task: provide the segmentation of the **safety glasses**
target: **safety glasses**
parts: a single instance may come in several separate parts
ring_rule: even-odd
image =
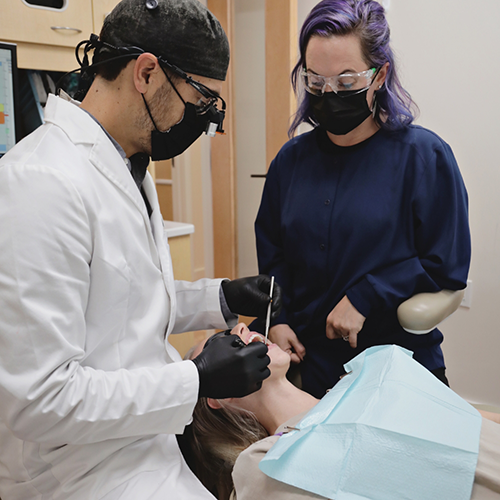
[[[327,89],[327,85],[333,92],[352,91],[357,91],[361,92],[370,86],[372,82],[372,78],[376,72],[376,68],[372,68],[359,73],[347,73],[335,76],[327,77],[315,74],[303,68],[301,72],[301,77],[305,90],[313,95],[322,96]]]

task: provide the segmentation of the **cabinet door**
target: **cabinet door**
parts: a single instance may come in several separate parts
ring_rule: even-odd
[[[88,38],[93,29],[92,10],[92,0],[66,0],[63,9],[30,6],[21,0],[0,0],[1,19],[0,24],[0,39],[18,42],[27,42],[41,44],[75,47],[78,42]]]
[[[103,24],[105,18],[113,9],[119,2],[119,0],[93,0],[94,24],[94,33],[99,34]]]

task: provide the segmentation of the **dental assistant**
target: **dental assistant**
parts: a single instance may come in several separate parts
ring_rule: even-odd
[[[169,342],[169,335],[191,330],[228,327],[236,323],[237,314],[264,316],[269,302],[270,278],[263,276],[226,280],[175,281],[153,180],[146,170],[150,157],[157,160],[178,156],[204,132],[221,131],[225,105],[219,93],[229,64],[229,42],[218,20],[197,0],[122,0],[106,19],[101,33],[84,43],[83,71],[95,78],[81,104],[66,97],[50,96],[45,111],[45,123],[0,160],[0,495],[3,500],[40,499],[146,500],[171,498],[186,499],[213,498],[187,467],[179,451],[174,434],[183,432],[199,396],[242,396],[258,389],[269,374],[267,348],[264,344],[241,346],[228,337],[213,343],[199,361],[183,361]],[[280,289],[275,287],[273,311],[280,312]],[[94,50],[93,66],[88,65],[89,50]]]
[[[300,58],[291,75],[295,90],[304,89],[300,96],[300,106],[290,130],[292,136],[302,122],[312,125],[315,129],[292,139],[284,146],[270,165],[255,226],[260,273],[273,274],[283,289],[283,310],[270,329],[269,338],[291,354],[292,361],[300,364],[303,388],[318,398],[337,382],[344,372],[343,365],[370,345],[397,344],[414,352],[414,358],[447,384],[441,344],[444,337],[438,329],[421,336],[409,334],[398,323],[396,312],[402,302],[417,293],[464,289],[471,259],[467,193],[458,167],[450,146],[431,131],[413,124],[413,102],[399,80],[390,41],[390,32],[382,5],[372,0],[324,0],[314,7],[303,24],[300,36]]]

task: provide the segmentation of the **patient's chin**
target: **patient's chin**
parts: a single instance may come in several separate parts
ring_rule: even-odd
[[[271,375],[273,378],[276,377],[286,376],[288,370],[291,362],[289,354],[284,351],[278,346],[276,344],[272,344],[269,346],[268,355],[271,360],[269,367],[271,371]]]

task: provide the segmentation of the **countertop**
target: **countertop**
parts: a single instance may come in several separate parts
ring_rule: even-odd
[[[170,238],[178,236],[182,236],[194,233],[194,225],[189,223],[170,221],[164,220],[164,227],[167,238]]]

